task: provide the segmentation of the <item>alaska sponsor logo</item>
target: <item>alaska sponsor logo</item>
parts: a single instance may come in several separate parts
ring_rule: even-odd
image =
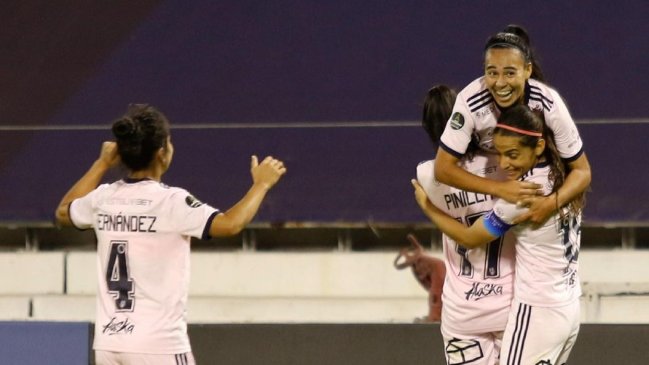
[[[204,204],[193,196],[192,195],[188,195],[185,200],[186,204],[192,208],[196,208]]]
[[[105,326],[104,324],[102,333],[110,336],[114,335],[123,334],[132,334],[134,330],[135,325],[126,318],[124,320],[118,321],[114,316]]]
[[[503,287],[502,285],[486,283],[475,282],[469,290],[465,292],[465,298],[467,301],[471,300],[476,301],[492,296],[498,296],[503,294]]]
[[[461,113],[457,112],[452,115],[450,122],[451,126],[452,129],[457,130],[461,129],[464,125],[465,121],[463,116]]]

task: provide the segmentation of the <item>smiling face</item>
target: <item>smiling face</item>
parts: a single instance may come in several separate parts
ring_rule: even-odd
[[[531,75],[532,71],[532,63],[526,62],[522,52],[515,48],[490,48],[485,55],[485,79],[487,86],[495,101],[500,107],[505,108],[522,101],[524,97],[525,84]]]
[[[545,148],[545,141],[540,137],[534,147],[524,145],[520,142],[526,137],[515,135],[505,135],[497,132],[494,136],[494,144],[499,156],[499,164],[501,168],[506,174],[509,180],[517,180],[534,167],[537,163]]]

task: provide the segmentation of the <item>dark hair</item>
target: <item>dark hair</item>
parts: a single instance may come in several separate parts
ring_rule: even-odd
[[[519,143],[524,147],[534,148],[541,137],[545,140],[546,146],[543,154],[550,166],[550,170],[549,179],[553,185],[552,192],[555,193],[564,183],[568,173],[567,166],[561,158],[554,139],[554,134],[550,128],[545,124],[542,112],[533,111],[526,105],[515,105],[503,112],[498,120],[498,124],[501,124],[526,131],[541,133],[542,137],[528,135],[496,126],[493,135],[515,136],[519,137]],[[568,204],[569,211],[574,214],[578,214],[583,208],[585,204],[585,192],[583,192]],[[563,214],[560,210],[560,214],[563,219]]]
[[[445,85],[441,84],[430,88],[427,93],[424,100],[421,124],[435,148],[439,147],[439,141],[447,123],[450,118],[457,95],[455,90]],[[467,149],[466,155],[470,160],[478,148],[477,144],[473,140]]]
[[[512,24],[507,26],[504,30],[488,38],[484,49],[486,53],[489,49],[496,48],[511,48],[518,49],[523,55],[525,61],[532,64],[532,71],[531,78],[544,82],[546,81],[534,51],[531,46],[531,42],[527,31],[521,26]]]
[[[159,111],[150,105],[144,104],[130,104],[125,115],[113,122],[112,131],[116,139],[119,154],[122,162],[126,167],[133,171],[137,171],[142,170],[148,167],[159,149],[167,147],[167,139],[169,135],[169,123],[166,117]]]

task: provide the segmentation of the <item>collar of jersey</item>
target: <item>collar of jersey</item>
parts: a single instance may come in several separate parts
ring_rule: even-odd
[[[132,184],[144,181],[154,181],[150,178],[142,178],[138,179],[125,177],[125,178],[122,179],[125,183],[130,184]]]

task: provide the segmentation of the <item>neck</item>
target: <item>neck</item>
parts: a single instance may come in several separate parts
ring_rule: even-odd
[[[150,169],[146,169],[137,171],[132,171],[128,174],[128,178],[133,179],[139,180],[142,179],[149,179],[154,180],[159,182],[161,179],[162,174],[158,169],[154,168],[148,168]]]

